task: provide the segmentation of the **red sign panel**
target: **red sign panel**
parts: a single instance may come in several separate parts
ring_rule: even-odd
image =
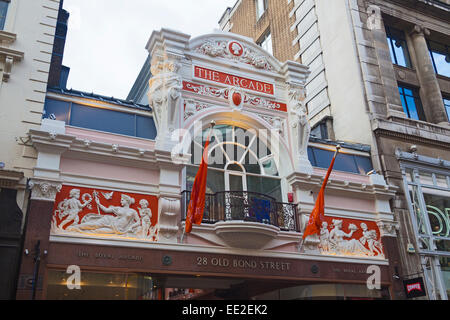
[[[267,94],[274,95],[274,85],[272,84],[247,78],[237,76],[201,67],[197,66],[194,66],[194,77],[198,78],[237,87],[254,91]]]
[[[221,98],[228,99],[229,89],[221,89],[213,87],[205,86],[191,82],[183,81],[183,90],[184,90],[198,94],[208,96]],[[244,92],[240,102],[254,106],[265,108],[273,110],[287,112],[287,104],[273,101],[257,96],[253,96]],[[206,108],[205,106],[200,109]]]

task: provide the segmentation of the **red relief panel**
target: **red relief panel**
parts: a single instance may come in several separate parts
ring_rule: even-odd
[[[323,254],[342,255],[352,255],[374,257],[384,258],[384,252],[381,241],[380,231],[375,221],[369,221],[325,216],[319,236],[320,240],[319,249]]]
[[[53,212],[52,227],[52,234],[62,234],[73,233],[91,235],[102,235],[120,237],[143,239],[153,241],[157,240],[158,234],[158,198],[155,196],[132,193],[98,189],[87,188],[64,185],[60,192],[56,196]]]
[[[274,85],[272,84],[256,80],[237,76],[197,66],[194,66],[194,77],[198,78],[237,87],[267,94],[274,95]]]

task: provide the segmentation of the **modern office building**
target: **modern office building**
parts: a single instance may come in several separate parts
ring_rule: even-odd
[[[33,175],[33,169],[36,164],[37,154],[28,135],[29,130],[40,128],[47,88],[47,82],[49,77],[57,22],[62,11],[60,1],[48,0],[1,0],[0,5],[0,143],[1,147],[0,156],[0,299],[14,299],[18,280],[19,262],[30,192],[27,187],[27,179]]]
[[[220,21],[223,30],[244,34],[259,25],[264,16],[258,12],[262,2],[268,15],[273,10],[284,11],[278,5],[290,9],[284,20],[295,19],[288,29],[275,22],[266,27],[273,32],[288,34],[295,39],[288,43],[297,51],[287,59],[298,60],[311,69],[305,85],[307,90],[306,103],[314,137],[369,145],[375,171],[383,175],[389,185],[397,186],[396,195],[390,204],[400,227],[395,241],[398,245],[401,264],[398,274],[403,281],[423,277],[429,299],[447,299],[450,288],[449,215],[450,184],[449,177],[450,144],[449,109],[450,85],[450,58],[449,54],[450,36],[450,4],[448,0],[440,1],[405,0],[387,1],[368,0],[358,1],[295,0],[280,4],[276,1],[241,0],[233,7],[226,10]],[[277,43],[272,40],[273,52],[277,52]]]

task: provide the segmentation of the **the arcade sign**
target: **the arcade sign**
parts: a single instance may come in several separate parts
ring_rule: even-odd
[[[274,95],[274,85],[269,83],[264,82],[229,74],[214,70],[213,70],[198,66],[194,66],[194,77],[201,79],[223,84],[230,86],[234,86],[253,91],[267,94]]]
[[[407,299],[408,298],[414,298],[419,297],[426,296],[426,292],[424,284],[423,279],[422,277],[418,277],[420,278],[416,278],[403,281],[405,291]]]

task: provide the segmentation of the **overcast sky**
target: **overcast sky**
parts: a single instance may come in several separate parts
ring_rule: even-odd
[[[70,13],[69,24],[63,64],[71,68],[67,85],[68,88],[124,99],[128,94],[148,54],[145,47],[152,31],[167,28],[178,30],[191,35],[192,37],[211,32],[219,28],[218,22],[227,7],[232,7],[237,0],[88,0],[64,0],[64,8]]]

